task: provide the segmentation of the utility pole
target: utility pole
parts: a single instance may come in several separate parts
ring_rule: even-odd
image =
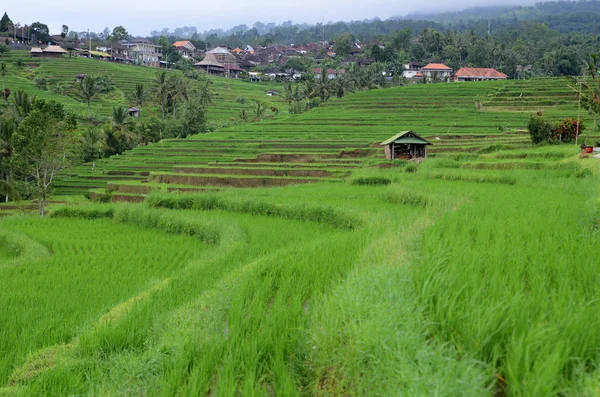
[[[91,53],[91,39],[89,31],[89,27],[87,31],[87,32],[89,43],[89,51],[88,58],[91,58],[92,54]]]

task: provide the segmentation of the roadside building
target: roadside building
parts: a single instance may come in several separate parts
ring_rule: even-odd
[[[427,146],[432,144],[412,131],[410,130],[401,132],[381,143],[384,148],[384,152],[386,160],[405,159],[403,160],[423,159],[427,157]]]

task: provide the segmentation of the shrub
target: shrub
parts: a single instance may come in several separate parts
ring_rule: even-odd
[[[37,87],[43,90],[47,90],[48,83],[48,79],[46,75],[42,74],[40,74],[35,76],[33,81]]]
[[[240,103],[241,104],[245,104],[247,101],[246,97],[242,95],[241,95],[236,98],[236,102]]]
[[[574,141],[579,133],[584,129],[583,123],[574,118],[566,118],[561,121],[556,123],[554,127],[554,134],[553,139],[558,142],[570,143]]]
[[[554,131],[552,124],[544,120],[540,113],[530,116],[529,121],[527,126],[531,139],[534,144],[548,143],[551,142]]]
[[[352,183],[354,185],[369,186],[388,185],[392,182],[390,179],[382,177],[360,177],[358,178],[353,180]]]

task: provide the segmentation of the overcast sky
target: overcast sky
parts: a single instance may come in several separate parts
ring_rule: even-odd
[[[160,30],[165,27],[172,29],[184,26],[195,26],[200,32],[211,29],[228,29],[239,24],[246,24],[251,27],[255,21],[280,23],[290,19],[295,23],[307,22],[312,24],[318,22],[361,20],[378,17],[382,19],[421,11],[426,12],[436,10],[459,10],[467,7],[489,5],[493,2],[479,0],[458,0],[441,5],[437,2],[406,0],[365,0],[361,1],[333,0],[305,0],[299,1],[269,0],[227,2],[198,0],[155,1],[157,0],[103,0],[89,1],[55,0],[51,1],[30,0],[3,2],[7,12],[13,22],[28,23],[39,21],[48,25],[52,34],[58,34],[63,24],[68,25],[71,30],[82,31],[89,29],[96,32],[122,24],[131,34],[146,36],[153,30]],[[533,4],[536,0],[494,0],[493,4]]]

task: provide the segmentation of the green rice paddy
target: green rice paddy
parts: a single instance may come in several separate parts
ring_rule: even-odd
[[[230,128],[182,140],[164,141],[74,169],[58,183],[56,199],[68,202],[52,204],[48,219],[25,213],[0,218],[0,396],[60,395],[265,396],[433,395],[446,396],[595,396],[600,390],[599,350],[600,246],[599,159],[579,159],[577,145],[533,147],[523,130],[530,113],[541,109],[550,120],[576,116],[577,105],[562,80],[545,79],[529,81],[419,85],[359,93],[327,103],[309,113]],[[432,141],[430,157],[421,163],[384,161],[379,141],[408,128]],[[82,198],[90,189],[93,197],[142,203],[94,203]],[[482,110],[475,109],[476,98],[485,97]]]

